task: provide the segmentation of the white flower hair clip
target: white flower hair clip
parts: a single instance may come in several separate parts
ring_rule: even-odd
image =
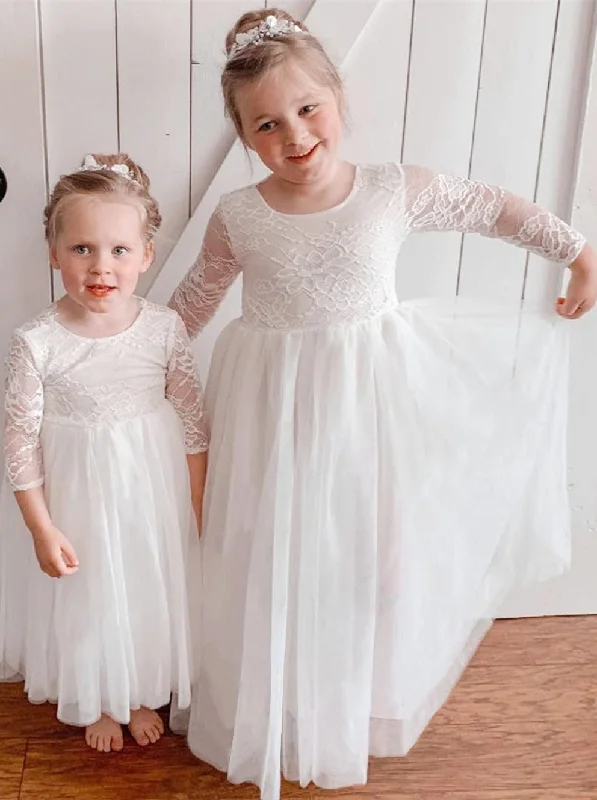
[[[129,167],[125,164],[119,164],[109,165],[101,164],[95,159],[93,155],[86,155],[82,166],[75,169],[73,172],[98,171],[110,171],[116,173],[133,182],[137,183],[133,176]]]
[[[230,50],[228,56],[228,60],[232,59],[240,52],[249,46],[254,46],[262,44],[265,40],[299,33],[305,33],[301,27],[295,23],[285,19],[280,19],[273,15],[270,15],[258,25],[244,32],[238,33],[235,37],[235,41]]]

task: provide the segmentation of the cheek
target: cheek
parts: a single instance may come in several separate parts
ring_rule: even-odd
[[[256,143],[255,150],[261,159],[267,162],[268,161],[275,157],[276,153],[279,149],[278,137],[272,136],[268,137],[265,137],[261,139]]]
[[[62,275],[62,279],[65,286],[79,282],[87,275],[87,268],[79,262],[63,259],[58,262],[60,265],[60,270]]]
[[[342,124],[339,116],[336,112],[329,111],[324,114],[321,123],[322,128],[327,132],[328,137],[336,139],[340,138],[342,130]]]

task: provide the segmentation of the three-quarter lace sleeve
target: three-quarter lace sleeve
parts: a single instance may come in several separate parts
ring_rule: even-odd
[[[209,222],[200,254],[174,293],[168,305],[181,316],[190,337],[194,338],[205,326],[215,314],[226,293],[240,272],[240,266],[234,257],[224,222],[220,211],[216,209]]]
[[[168,364],[166,380],[166,395],[174,407],[184,426],[186,452],[190,454],[205,452],[208,448],[208,435],[203,416],[203,391],[197,372],[196,364],[191,349],[188,336],[181,320],[177,315],[172,335],[171,352]]]
[[[16,491],[22,491],[44,485],[43,463],[40,436],[44,407],[44,396],[42,380],[27,341],[21,334],[15,333],[12,338],[6,364],[4,450],[6,475],[11,488]]]
[[[554,262],[569,264],[577,258],[586,242],[583,236],[553,214],[542,209],[535,204],[508,192],[501,188],[480,182],[436,173],[425,168],[406,165],[403,169],[405,184],[405,218],[408,231],[459,231],[465,233],[477,233],[483,236],[500,239],[526,249]]]

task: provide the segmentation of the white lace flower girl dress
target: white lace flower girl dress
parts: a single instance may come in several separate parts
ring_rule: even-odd
[[[74,725],[90,725],[104,712],[120,723],[128,723],[130,708],[163,706],[175,692],[180,706],[189,706],[193,663],[188,608],[187,569],[195,586],[200,578],[197,534],[191,507],[186,453],[205,451],[208,443],[202,421],[202,393],[184,328],[176,313],[140,299],[140,313],[132,326],[120,334],[102,339],[87,339],[62,328],[54,306],[14,333],[8,359],[5,451],[7,479],[0,502],[0,679],[23,678],[31,702],[56,701],[59,720]],[[56,580],[41,572],[12,491],[43,485],[53,523],[68,537],[80,561],[78,573]]]
[[[279,214],[267,205],[255,185],[222,197],[208,229],[202,253],[172,300],[192,336],[203,328],[236,276],[243,273],[243,316],[226,327],[215,348],[206,395],[206,416],[211,427],[210,460],[204,516],[204,601],[200,669],[188,738],[193,753],[227,773],[231,781],[258,783],[266,800],[278,797],[281,771],[289,779],[330,788],[365,783],[369,755],[405,755],[450,691],[490,623],[497,605],[514,585],[549,577],[567,568],[569,557],[568,511],[565,479],[566,323],[553,313],[533,314],[462,299],[400,302],[395,289],[396,260],[406,236],[418,230],[456,230],[497,237],[567,264],[577,256],[585,241],[559,219],[494,187],[393,164],[358,168],[352,193],[343,203],[327,211],[304,215]]]

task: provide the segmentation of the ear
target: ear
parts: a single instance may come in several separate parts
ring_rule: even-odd
[[[60,270],[60,267],[58,263],[57,252],[56,247],[50,247],[49,249],[50,261],[52,269]]]
[[[142,273],[148,271],[152,264],[154,260],[155,256],[155,251],[153,241],[151,241],[146,244],[145,249],[143,263],[141,270]]]

